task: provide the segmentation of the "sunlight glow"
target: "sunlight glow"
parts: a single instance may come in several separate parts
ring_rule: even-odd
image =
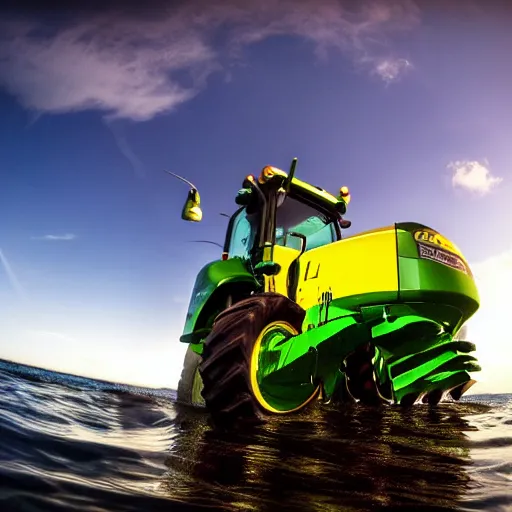
[[[476,355],[483,370],[474,376],[478,383],[470,390],[474,393],[504,393],[512,391],[512,373],[510,369],[510,362],[512,358],[512,338],[508,320],[511,314],[512,266],[512,247],[509,251],[476,264],[472,265],[480,295],[481,303],[480,309],[468,323],[468,339],[476,344],[477,348]]]

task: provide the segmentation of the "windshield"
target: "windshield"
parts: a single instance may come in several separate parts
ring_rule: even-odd
[[[320,246],[335,242],[338,238],[334,220],[335,219],[326,217],[323,213],[310,206],[291,197],[287,197],[282,205],[277,209],[276,222],[276,245],[289,247],[300,250],[301,242],[299,238],[291,236],[287,236],[289,232],[297,232],[306,236],[307,238],[306,250],[310,250]]]

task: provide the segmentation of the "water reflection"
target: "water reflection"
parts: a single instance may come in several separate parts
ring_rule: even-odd
[[[473,429],[464,416],[479,411],[482,405],[460,404],[441,404],[436,408],[418,406],[411,409],[389,408],[367,408],[356,405],[344,410],[333,408],[316,408],[302,415],[276,419],[252,432],[223,434],[213,431],[203,413],[184,408],[177,409],[176,426],[179,430],[166,463],[169,469],[164,484],[167,495],[174,499],[183,499],[198,504],[224,504],[224,508],[262,511],[273,510],[363,510],[383,507],[426,508],[447,509],[459,506],[466,492],[470,479],[467,470],[471,463],[469,452],[470,443],[466,433]]]
[[[224,510],[309,510],[314,511],[394,509],[504,509],[512,504],[509,491],[512,472],[512,399],[503,394],[489,397],[487,406],[474,403],[442,404],[434,409],[424,405],[403,409],[393,407],[367,408],[355,405],[343,410],[330,407],[311,409],[301,415],[279,418],[254,431],[223,434],[213,431],[204,412],[176,406],[170,397],[106,390],[94,383],[82,390],[48,381],[32,382],[0,372],[0,483],[0,510],[23,510],[69,512],[98,510],[126,512],[136,511],[201,510],[201,505]]]

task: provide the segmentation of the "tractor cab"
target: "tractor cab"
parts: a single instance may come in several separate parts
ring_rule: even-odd
[[[271,236],[269,240],[274,246],[278,246],[299,251],[303,249],[302,244],[305,243],[304,252],[309,250],[341,240],[341,222],[349,222],[327,211],[319,205],[305,202],[292,193],[286,196],[282,202],[276,205],[274,218],[270,219],[263,215],[263,204],[251,212],[245,207],[240,208],[231,218],[226,237],[225,248],[228,257],[250,257],[258,248],[258,234],[262,231],[269,231],[267,226],[262,226],[262,219],[266,217],[266,222],[272,225]]]
[[[277,208],[273,225],[273,245],[298,251],[302,251],[302,244],[305,243],[305,251],[340,240],[341,236],[337,218],[329,215],[314,206],[307,204],[292,196],[288,196]],[[249,258],[258,249],[257,236],[260,231],[265,228],[261,226],[262,214],[261,210],[248,214],[246,207],[241,207],[232,217],[226,234],[225,253],[227,258],[238,257]]]
[[[341,212],[345,212],[350,198],[347,187],[343,187],[338,198],[321,189],[294,179],[295,159],[289,174],[270,166],[265,167],[257,180],[252,174],[246,177],[236,199],[241,208],[231,217],[226,236],[223,259],[244,258],[251,263],[255,274],[264,280],[264,290],[275,291],[294,298],[294,282],[300,256],[305,252],[341,240],[341,230],[350,226],[350,222],[341,217]]]
[[[277,209],[275,224],[275,243],[276,245],[300,251],[302,248],[302,240],[296,235],[303,235],[305,238],[305,251],[329,244],[341,239],[338,219],[309,204],[300,201],[300,199],[289,196],[284,201]]]

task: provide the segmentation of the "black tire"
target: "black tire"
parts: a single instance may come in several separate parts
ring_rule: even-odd
[[[251,382],[251,359],[255,342],[263,329],[271,323],[277,321],[287,322],[300,333],[305,314],[304,309],[283,295],[275,293],[260,293],[238,302],[218,315],[211,332],[204,343],[203,361],[199,368],[204,386],[202,394],[214,424],[218,427],[229,428],[238,425],[251,425],[264,423],[266,416],[272,413],[264,409],[253,393]]]
[[[177,395],[177,401],[183,404],[195,406],[204,406],[204,400],[201,393],[203,387],[201,377],[199,373],[199,369],[202,359],[201,355],[198,354],[189,346],[186,351],[182,373],[178,384]]]
[[[345,361],[346,379],[347,379],[346,386],[351,396],[366,405],[377,406],[390,401],[383,396],[378,384],[375,373],[374,366],[375,347],[370,343],[358,348],[358,349],[347,357]]]

